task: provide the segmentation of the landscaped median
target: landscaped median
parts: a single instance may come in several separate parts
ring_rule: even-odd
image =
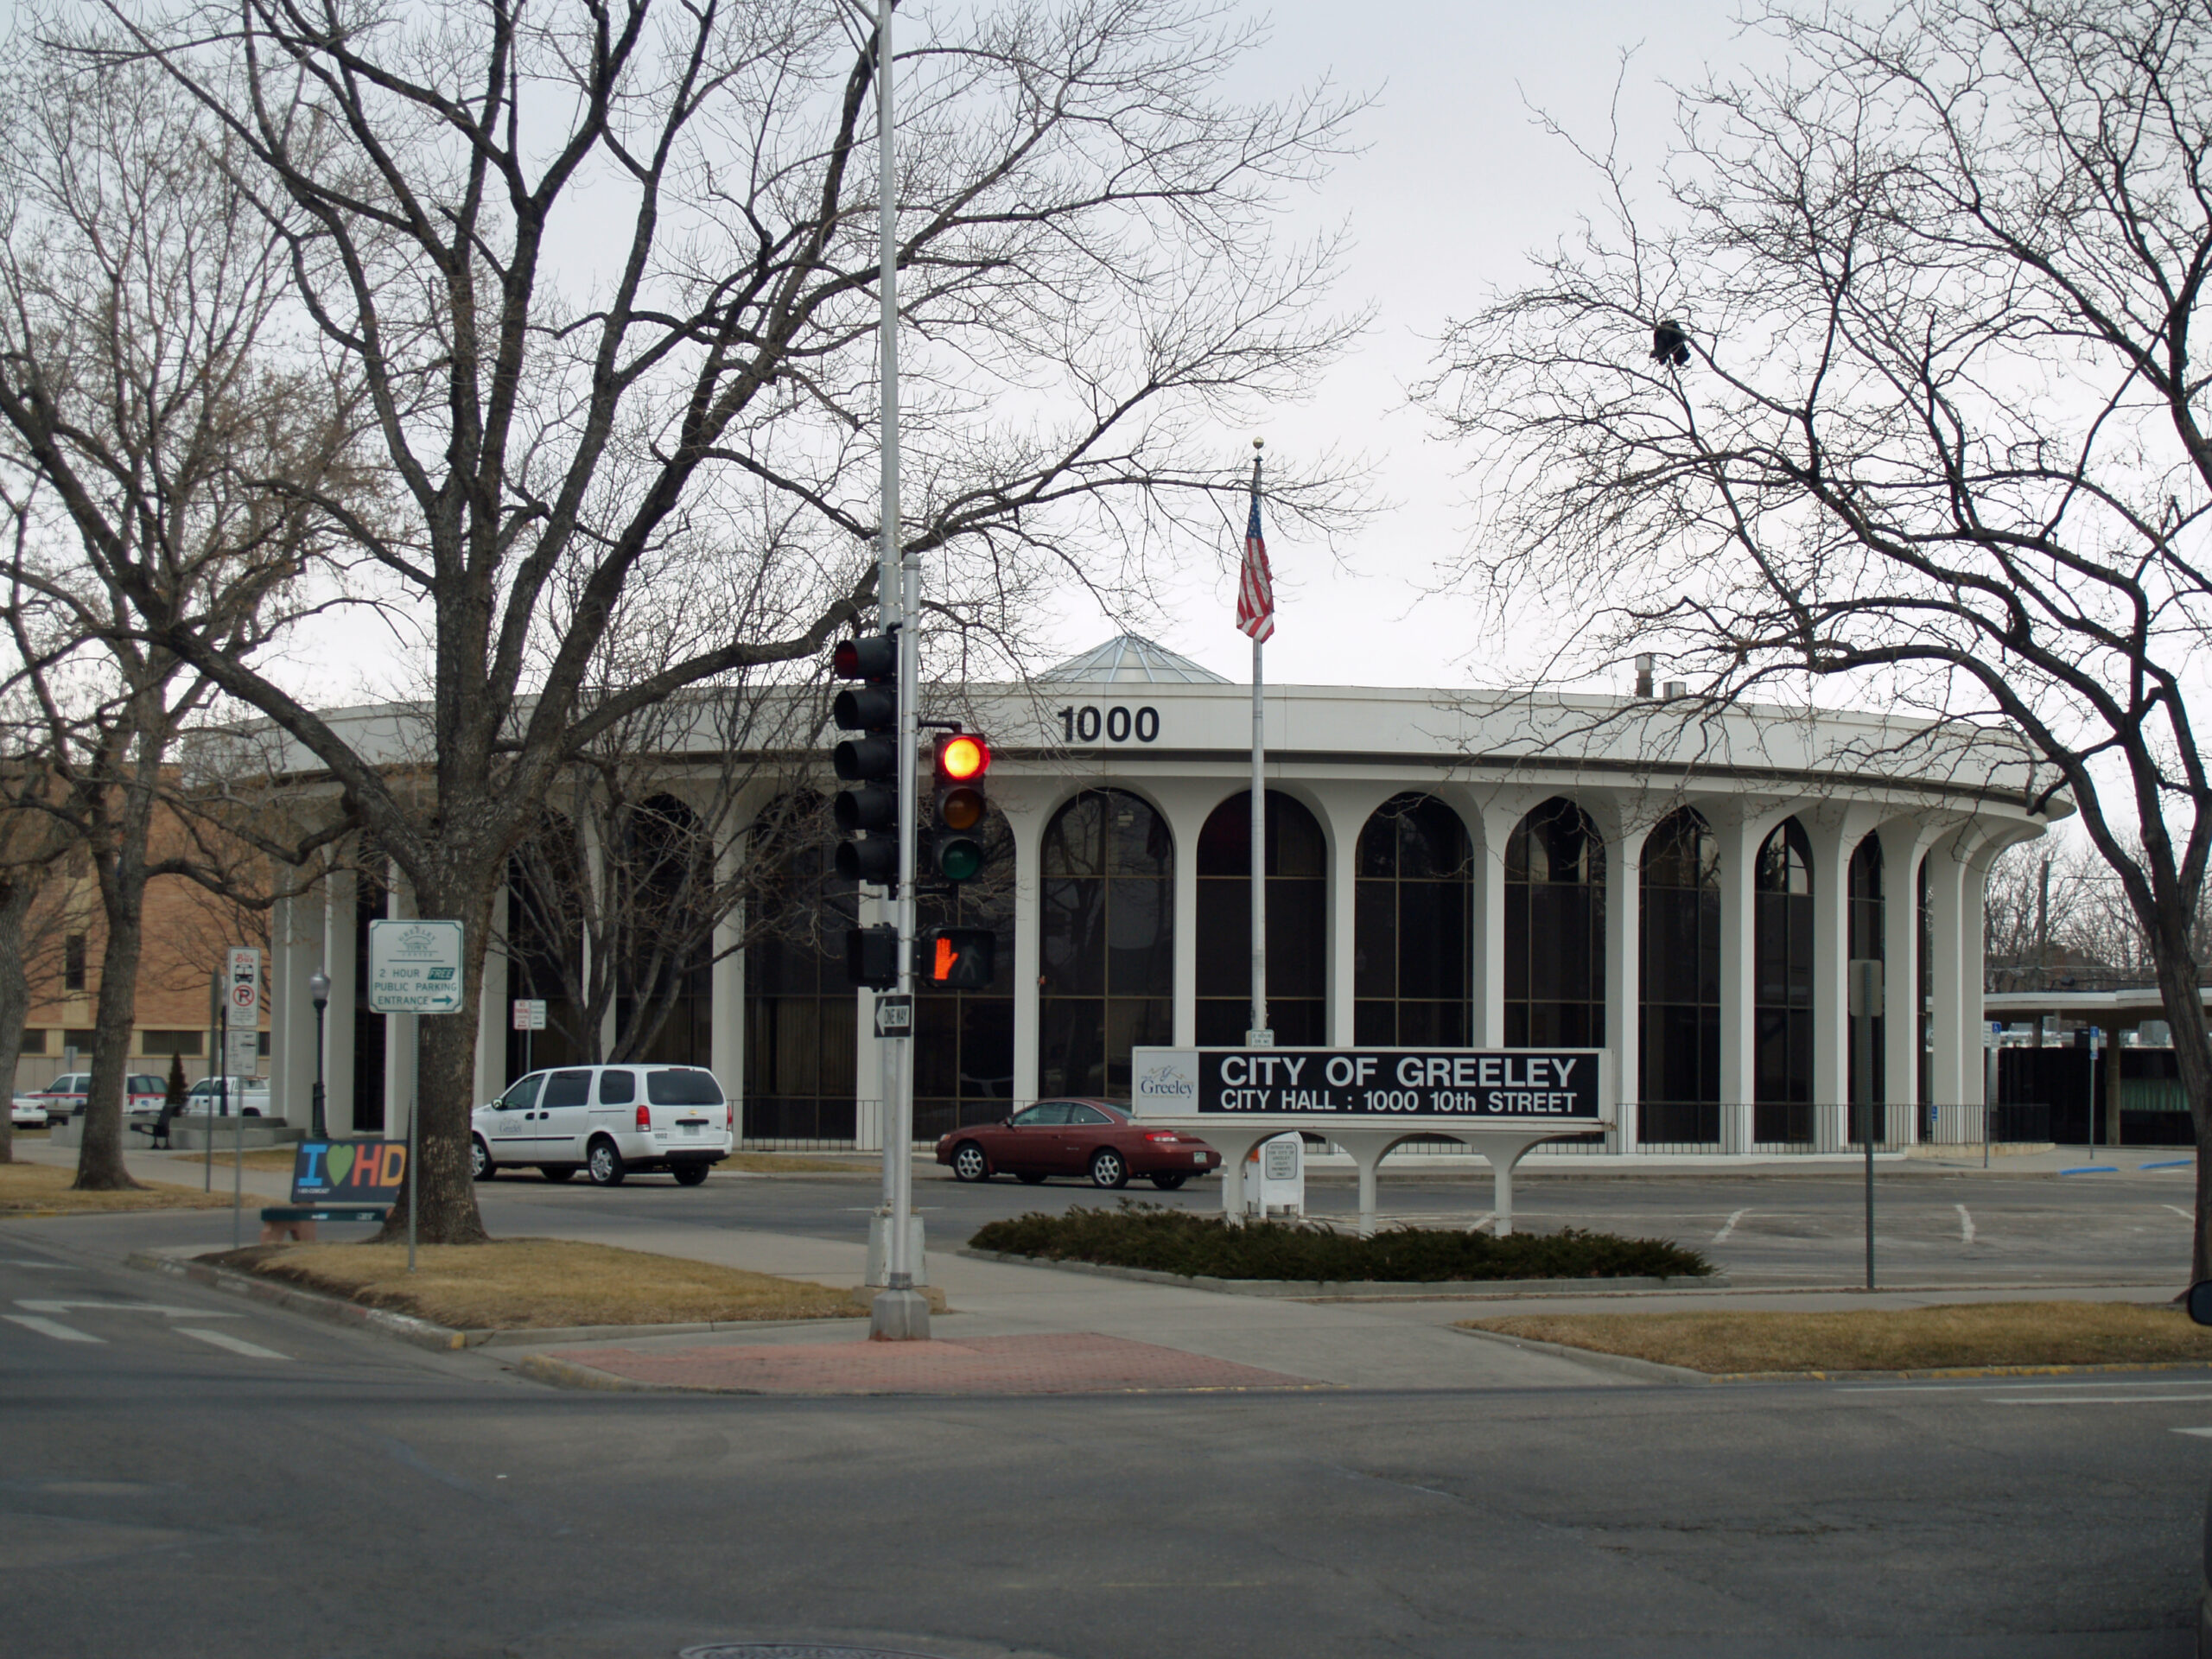
[[[76,1175],[73,1167],[28,1163],[0,1163],[0,1218],[30,1218],[68,1215],[181,1209],[229,1208],[233,1202],[230,1192],[209,1193],[198,1187],[144,1182],[135,1187],[114,1191],[76,1191],[72,1187]]]
[[[1058,1215],[1034,1213],[986,1224],[969,1241],[970,1250],[999,1255],[1145,1271],[1217,1282],[1248,1281],[1315,1285],[1468,1283],[1507,1281],[1705,1279],[1713,1269],[1701,1255],[1664,1240],[1633,1239],[1573,1229],[1552,1234],[1514,1234],[1503,1238],[1464,1230],[1392,1228],[1365,1238],[1311,1226],[1259,1220],[1232,1228],[1221,1217],[1124,1200],[1116,1210],[1074,1208]]]
[[[1830,1376],[1839,1374],[2212,1364],[2212,1329],[2195,1325],[2172,1305],[2057,1300],[1823,1312],[1700,1311],[1499,1316],[1459,1322],[1470,1332],[1618,1356],[1723,1377]]]

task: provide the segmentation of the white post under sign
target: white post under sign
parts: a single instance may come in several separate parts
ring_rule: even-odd
[[[258,1030],[261,1010],[261,951],[257,947],[232,947],[227,950],[224,981],[225,1027],[223,1071],[227,1075],[249,1076],[258,1070]],[[238,1103],[234,1128],[233,1249],[243,1247],[243,1200],[244,1103]],[[226,1081],[218,1084],[210,1107],[229,1110]],[[211,1114],[207,1125],[210,1148],[213,1141],[215,1121]],[[240,1065],[238,1056],[243,1052],[247,1058]]]
[[[461,1013],[463,1001],[463,924],[457,919],[378,919],[369,923],[367,1001],[372,1012],[417,1015]],[[410,1274],[415,1272],[418,1221],[420,1021],[414,1026],[414,1090],[408,1113],[406,1169]]]

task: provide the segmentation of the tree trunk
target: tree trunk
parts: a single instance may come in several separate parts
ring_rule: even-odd
[[[24,958],[26,919],[41,886],[35,873],[22,869],[0,887],[0,1090],[12,1100],[23,1031],[29,1010],[30,997]],[[13,1115],[0,1117],[0,1163],[13,1162]]]
[[[467,1244],[488,1239],[475,1198],[470,1153],[479,1016],[492,907],[503,858],[498,865],[433,889],[416,888],[416,914],[423,918],[458,918],[463,923],[463,1007],[456,1014],[419,1017],[419,1057],[416,1072],[417,1157],[400,1199],[392,1208],[378,1239],[385,1243],[405,1239],[409,1205],[421,1198],[417,1236],[422,1243]]]
[[[2186,950],[2177,953],[2159,951],[2156,965],[2160,991],[2173,1040],[2177,1071],[2192,1113],[2197,1154],[2196,1160],[2196,1224],[2191,1253],[2190,1283],[2212,1278],[2212,1030],[2208,1027],[2193,958]]]
[[[136,987],[142,954],[143,877],[130,893],[105,906],[106,941],[101,962],[102,982],[96,1008],[94,1038],[75,1187],[79,1190],[123,1190],[138,1185],[129,1176],[123,1156],[124,1087],[135,1024]]]

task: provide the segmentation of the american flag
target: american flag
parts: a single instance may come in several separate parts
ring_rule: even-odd
[[[1274,604],[1271,577],[1262,528],[1258,467],[1255,462],[1244,553],[1239,583],[1236,626],[1258,643],[1271,639],[1274,629]]]

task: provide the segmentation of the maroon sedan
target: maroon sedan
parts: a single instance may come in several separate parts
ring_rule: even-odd
[[[1133,1175],[1146,1177],[1162,1191],[1179,1188],[1190,1177],[1219,1168],[1221,1154],[1191,1134],[1142,1124],[1122,1107],[1096,1099],[1043,1101],[997,1124],[968,1126],[942,1137],[936,1148],[937,1161],[950,1166],[957,1179],[967,1182],[988,1180],[994,1173],[1008,1173],[1032,1185],[1055,1175],[1086,1177],[1097,1188],[1123,1188]]]

